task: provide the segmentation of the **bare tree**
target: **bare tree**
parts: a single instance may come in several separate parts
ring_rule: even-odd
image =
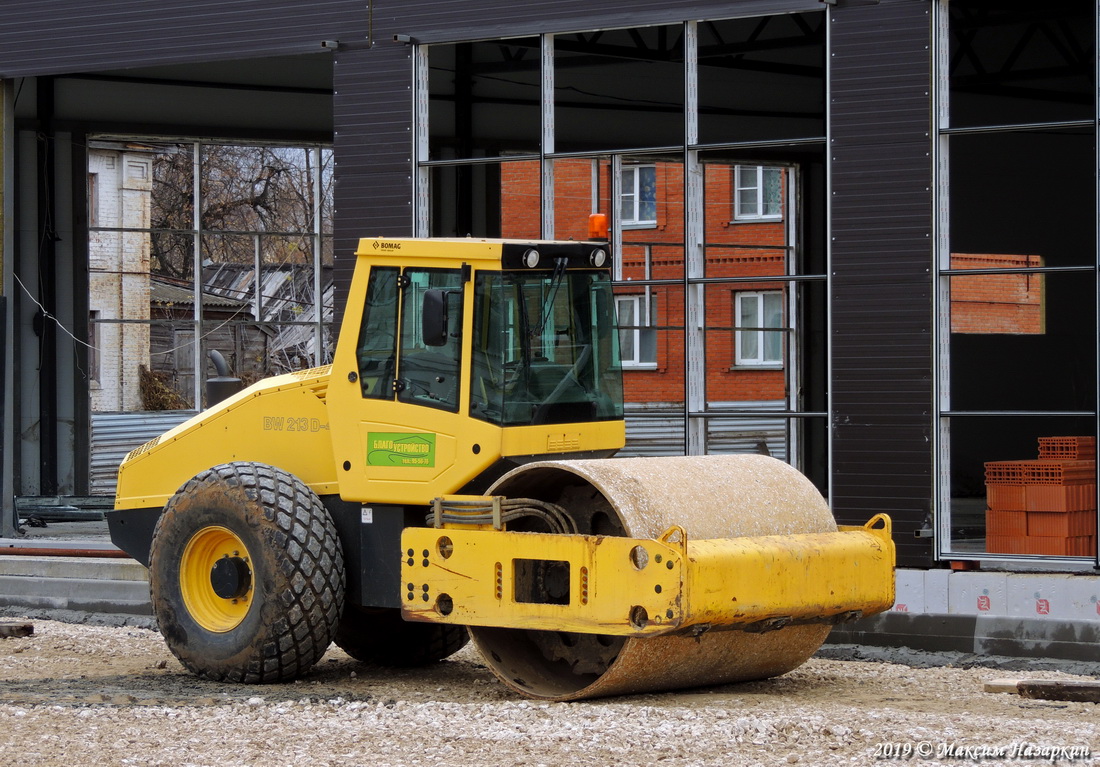
[[[220,263],[251,263],[254,257],[253,233],[264,233],[263,258],[264,262],[312,264],[316,173],[321,174],[324,217],[331,217],[332,170],[331,152],[322,153],[327,160],[317,169],[311,148],[202,144],[200,157],[202,257]],[[194,247],[194,144],[167,145],[156,157],[152,198],[153,272],[170,278],[189,279],[193,275]],[[323,221],[324,230],[331,231],[331,220]]]

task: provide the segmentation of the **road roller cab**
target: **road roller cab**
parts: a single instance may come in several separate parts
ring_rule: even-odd
[[[832,624],[887,609],[892,604],[894,551],[888,519],[879,516],[863,527],[838,529],[823,498],[806,478],[780,461],[760,456],[715,456],[639,459],[610,458],[624,443],[623,397],[608,243],[368,238],[361,241],[333,365],[263,380],[132,452],[121,465],[115,510],[108,516],[114,542],[149,567],[153,608],[167,644],[187,668],[209,678],[251,682],[287,681],[307,671],[333,641],[358,660],[401,667],[439,660],[463,647],[471,633],[486,662],[505,683],[527,696],[558,700],[767,677],[797,667],[819,647]]]

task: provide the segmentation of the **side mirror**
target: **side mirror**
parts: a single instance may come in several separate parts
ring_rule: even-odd
[[[447,291],[440,289],[430,289],[424,292],[422,310],[422,336],[424,344],[428,346],[444,346],[448,341]]]

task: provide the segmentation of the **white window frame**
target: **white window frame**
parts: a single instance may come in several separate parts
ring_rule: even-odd
[[[636,165],[624,165],[621,170],[620,203],[620,212],[625,204],[630,206],[630,215],[621,215],[621,225],[625,228],[651,228],[657,226],[656,209],[656,203],[654,207],[654,218],[641,218],[641,189],[642,171],[648,169],[653,172],[655,188],[656,184],[656,164],[640,164]]]
[[[780,343],[779,359],[767,359],[766,354],[767,345],[765,341],[769,333],[785,331],[786,327],[784,319],[786,312],[784,290],[760,290],[758,291],[739,291],[734,293],[735,357],[735,365],[740,368],[748,367],[759,368],[783,369],[785,359],[785,343]],[[766,318],[762,318],[764,302],[769,295],[777,298],[783,311],[780,317],[780,324],[774,327],[765,325]],[[741,326],[742,309],[743,303],[750,298],[757,302],[756,313],[756,325]],[[755,337],[755,356],[749,356],[747,341],[750,335]]]
[[[647,290],[647,294],[615,295],[616,318],[621,316],[621,305],[626,304],[630,306],[631,317],[637,318],[631,323],[633,327],[619,329],[620,339],[626,334],[631,335],[630,354],[628,357],[624,345],[620,342],[621,361],[623,369],[634,369],[653,370],[657,368],[655,339],[650,338],[651,343],[646,344],[644,334],[655,334],[656,297]],[[643,349],[648,346],[652,349],[652,359],[646,359]]]
[[[734,187],[733,191],[734,209],[734,219],[738,221],[779,221],[783,219],[783,200],[782,187],[785,169],[777,166],[758,166],[736,165],[734,173]],[[765,213],[765,190],[768,185],[764,183],[765,174],[778,173],[781,186],[778,212],[770,213]],[[742,206],[742,192],[751,192],[755,198],[755,212],[745,211]],[[743,180],[744,170],[753,170],[755,174],[755,183]]]

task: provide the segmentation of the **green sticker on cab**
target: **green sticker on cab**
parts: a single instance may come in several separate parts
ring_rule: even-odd
[[[369,432],[367,439],[367,465],[383,467],[435,467],[436,434],[432,433],[413,434],[407,433]]]

